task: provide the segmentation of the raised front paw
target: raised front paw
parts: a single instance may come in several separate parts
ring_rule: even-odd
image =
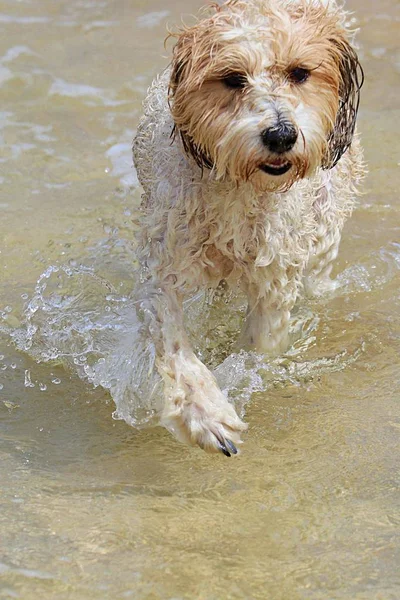
[[[221,452],[228,457],[238,453],[237,446],[242,443],[240,437],[241,433],[247,429],[247,425],[238,417],[233,407],[222,393],[210,372],[204,377],[190,377],[181,375],[180,379],[167,392],[167,400],[161,423],[181,441],[193,445],[197,445],[209,453]]]

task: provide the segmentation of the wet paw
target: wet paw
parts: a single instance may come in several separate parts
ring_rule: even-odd
[[[175,388],[169,395],[161,423],[181,441],[193,445],[197,445],[206,451],[212,453],[220,452],[229,457],[238,453],[237,446],[241,444],[241,433],[247,429],[247,425],[238,417],[233,407],[214,383],[206,385],[204,381],[188,382],[186,377],[179,389]]]

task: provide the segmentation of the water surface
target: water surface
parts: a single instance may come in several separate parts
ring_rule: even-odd
[[[180,445],[161,428],[137,431],[123,421],[111,419],[115,406],[107,390],[87,384],[79,376],[87,361],[100,359],[104,348],[130,342],[125,326],[131,316],[128,298],[132,288],[134,212],[141,194],[131,164],[130,145],[140,113],[140,103],[153,76],[167,63],[163,42],[165,26],[198,9],[198,2],[67,0],[0,0],[0,451],[0,599],[43,600],[195,599],[214,600],[394,600],[400,597],[399,405],[400,297],[400,145],[398,140],[400,51],[399,44],[400,10],[396,0],[349,1],[360,28],[360,55],[367,74],[359,122],[370,172],[358,209],[346,227],[336,271],[341,284],[336,295],[304,306],[298,317],[307,333],[304,343],[274,363],[256,365],[257,358],[226,358],[239,375],[248,374],[247,388],[254,390],[245,415],[250,427],[240,457],[231,461]],[[225,356],[226,345],[215,342],[200,348],[213,365]],[[26,327],[31,354],[18,352],[9,335]],[[33,327],[52,322],[50,332],[58,331],[57,348],[47,343],[42,331],[27,330],[30,314]],[[218,322],[225,307],[215,306],[211,315]],[[229,344],[230,331],[220,331],[221,338]],[[67,305],[64,298],[78,298]]]

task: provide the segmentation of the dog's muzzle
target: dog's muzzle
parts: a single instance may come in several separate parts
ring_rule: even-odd
[[[282,154],[292,149],[297,140],[298,134],[297,130],[293,125],[282,123],[277,126],[268,128],[261,132],[262,143],[272,152],[278,154]]]
[[[270,163],[266,163],[262,164],[259,168],[264,172],[270,175],[278,176],[286,173],[292,168],[292,163],[288,161],[284,161],[275,161]]]
[[[296,129],[292,124],[281,123],[276,126],[265,129],[261,134],[262,143],[272,153],[276,154],[278,156],[259,166],[261,170],[270,175],[277,176],[285,174],[291,169],[292,165],[290,161],[284,159],[282,155],[291,150],[297,141],[298,133]]]

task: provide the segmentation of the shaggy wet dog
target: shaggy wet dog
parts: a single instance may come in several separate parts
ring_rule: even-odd
[[[353,208],[356,188],[363,172],[362,155],[355,129],[362,73],[346,22],[346,13],[332,0],[230,0],[207,10],[193,27],[183,27],[176,35],[171,66],[154,81],[148,93],[133,148],[138,177],[144,189],[139,250],[148,319],[147,331],[155,347],[157,369],[163,378],[165,401],[161,421],[179,440],[230,456],[237,453],[240,435],[247,428],[219,388],[212,373],[195,355],[185,330],[182,301],[200,288],[215,288],[222,280],[245,291],[248,301],[247,315],[238,343],[241,348],[276,354],[287,348],[290,312],[301,293],[318,294],[335,285],[329,276],[338,251],[343,225]]]

